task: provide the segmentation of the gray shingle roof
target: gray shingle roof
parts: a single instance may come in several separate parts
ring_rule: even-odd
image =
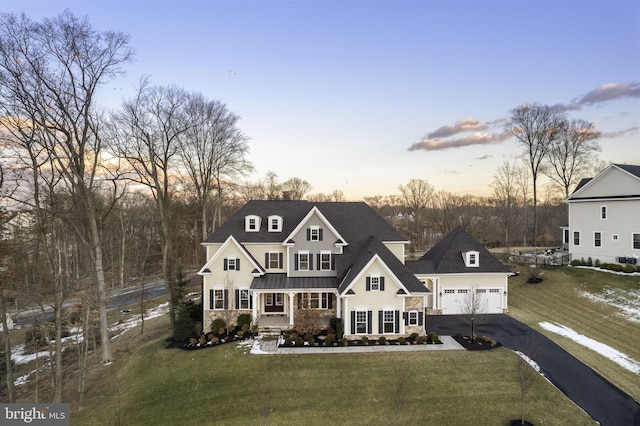
[[[509,268],[504,265],[491,253],[474,238],[458,226],[423,256],[419,260],[407,262],[407,266],[414,274],[442,274],[465,273],[506,273],[510,272]],[[466,267],[462,253],[476,250],[479,254],[479,267]]]
[[[263,276],[254,278],[250,287],[253,290],[280,290],[285,289],[289,290],[312,289],[335,289],[337,286],[335,277],[287,277],[286,274],[267,274]]]

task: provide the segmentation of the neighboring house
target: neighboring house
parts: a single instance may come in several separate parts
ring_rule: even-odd
[[[612,164],[593,178],[582,180],[573,192],[565,201],[568,205],[568,213],[569,225],[563,229],[563,243],[568,250],[572,260],[598,261],[605,263],[640,264],[640,166],[636,165]]]
[[[420,281],[424,282],[430,292],[427,298],[427,306],[432,313],[451,314],[494,313],[505,313],[508,309],[508,277],[513,273],[491,253],[461,227],[457,227],[417,261],[406,263]]]
[[[345,336],[407,335],[414,332],[425,334],[425,310],[442,304],[442,297],[431,297],[430,284],[436,292],[446,288],[499,288],[501,292],[500,313],[506,308],[506,271],[489,273],[503,277],[494,285],[488,285],[482,276],[486,275],[491,255],[467,234],[450,249],[461,249],[457,256],[471,263],[468,270],[457,270],[460,280],[456,282],[450,275],[456,271],[438,267],[439,262],[449,258],[448,254],[431,258],[426,254],[422,261],[412,262],[420,273],[417,277],[405,264],[405,247],[409,242],[371,208],[363,202],[315,203],[304,201],[250,201],[204,241],[207,261],[198,273],[203,277],[203,323],[208,326],[213,319],[224,316],[230,309],[238,313],[250,313],[258,325],[274,317],[286,318],[288,325],[293,327],[298,319],[311,310],[326,321],[332,317],[342,318]],[[448,247],[441,252],[450,253]]]

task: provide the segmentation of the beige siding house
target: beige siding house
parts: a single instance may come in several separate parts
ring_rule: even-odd
[[[277,320],[285,327],[294,328],[298,319],[312,311],[318,320],[328,324],[329,318],[336,317],[342,320],[345,336],[398,336],[425,332],[427,309],[439,313],[458,313],[448,308],[452,301],[439,294],[446,289],[472,289],[490,300],[491,312],[506,311],[507,270],[498,268],[501,264],[464,231],[454,231],[456,247],[449,247],[449,237],[445,237],[446,250],[439,244],[421,260],[405,264],[405,247],[409,242],[364,202],[314,203],[304,201],[250,201],[202,243],[206,247],[207,261],[198,273],[203,277],[203,299],[204,323],[207,328],[215,318],[248,312],[259,326]],[[475,263],[466,270],[449,270],[449,249],[455,249],[460,260]],[[464,235],[464,241],[457,238]]]
[[[568,205],[568,214],[569,224],[563,231],[564,243],[573,259],[605,263],[640,264],[640,166],[634,165],[612,164],[593,178],[581,181],[575,190],[565,201]]]

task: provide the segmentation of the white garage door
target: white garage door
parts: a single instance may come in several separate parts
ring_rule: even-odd
[[[469,312],[469,306],[474,304],[472,296],[472,288],[458,288],[454,289],[444,289],[442,297],[442,314],[464,314]],[[498,288],[483,288],[475,290],[477,299],[476,306],[479,306],[482,313],[502,313],[502,289]]]

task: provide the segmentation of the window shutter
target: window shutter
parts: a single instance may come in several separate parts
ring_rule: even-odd
[[[308,256],[309,263],[309,267],[308,268],[310,271],[313,270],[313,257],[310,253]]]
[[[226,288],[224,291],[224,298],[223,305],[225,310],[228,309],[228,291]]]
[[[321,227],[319,230],[319,241],[323,241],[323,230]]]
[[[356,323],[355,325],[356,319],[356,313],[355,311],[351,311],[351,334],[355,334],[356,332]]]
[[[385,277],[380,277],[379,281],[380,283],[380,290],[383,291],[385,290],[384,286],[385,282]]]
[[[424,313],[422,312],[418,312],[418,325],[420,326],[424,325],[423,324],[424,318],[423,320]]]
[[[294,257],[294,270],[298,270],[298,254],[295,254]]]
[[[400,331],[400,312],[401,311],[397,310],[395,312],[395,333],[399,333]]]
[[[223,264],[223,270],[226,271],[228,270],[228,259],[225,258]]]
[[[282,269],[283,267],[283,253],[279,253],[279,269]]]
[[[335,257],[333,254],[331,257],[331,270],[336,270]]]
[[[409,325],[409,316],[407,312],[403,312],[403,315],[404,325],[407,326]]]
[[[309,228],[307,228],[307,238],[306,238],[308,242],[311,238],[311,229]]]
[[[298,293],[297,298],[297,308],[300,309],[302,308],[302,293]]]
[[[368,334],[372,334],[372,311],[367,311],[367,332]]]
[[[265,253],[265,261],[264,266],[265,264],[265,269],[269,269],[270,265],[269,260],[269,253],[267,253],[269,252]]]
[[[210,308],[208,309],[214,309],[214,291],[212,288],[210,291]]]
[[[252,292],[249,291],[248,293],[249,301],[249,309],[253,309],[253,297]]]
[[[333,309],[333,295],[332,293],[328,293],[327,297],[328,301],[327,309]]]
[[[316,256],[316,262],[317,260],[316,269],[319,270],[320,270],[321,262],[321,255],[319,252]]]
[[[236,262],[235,269],[236,271],[240,271],[240,259],[238,258],[237,257]]]
[[[378,312],[378,333],[381,334],[384,332],[383,323],[383,315],[384,315],[382,310],[381,310],[379,311]]]
[[[366,291],[370,291],[371,288],[370,277],[366,277]]]
[[[239,289],[235,289],[235,309],[239,309],[240,307],[240,293]]]

